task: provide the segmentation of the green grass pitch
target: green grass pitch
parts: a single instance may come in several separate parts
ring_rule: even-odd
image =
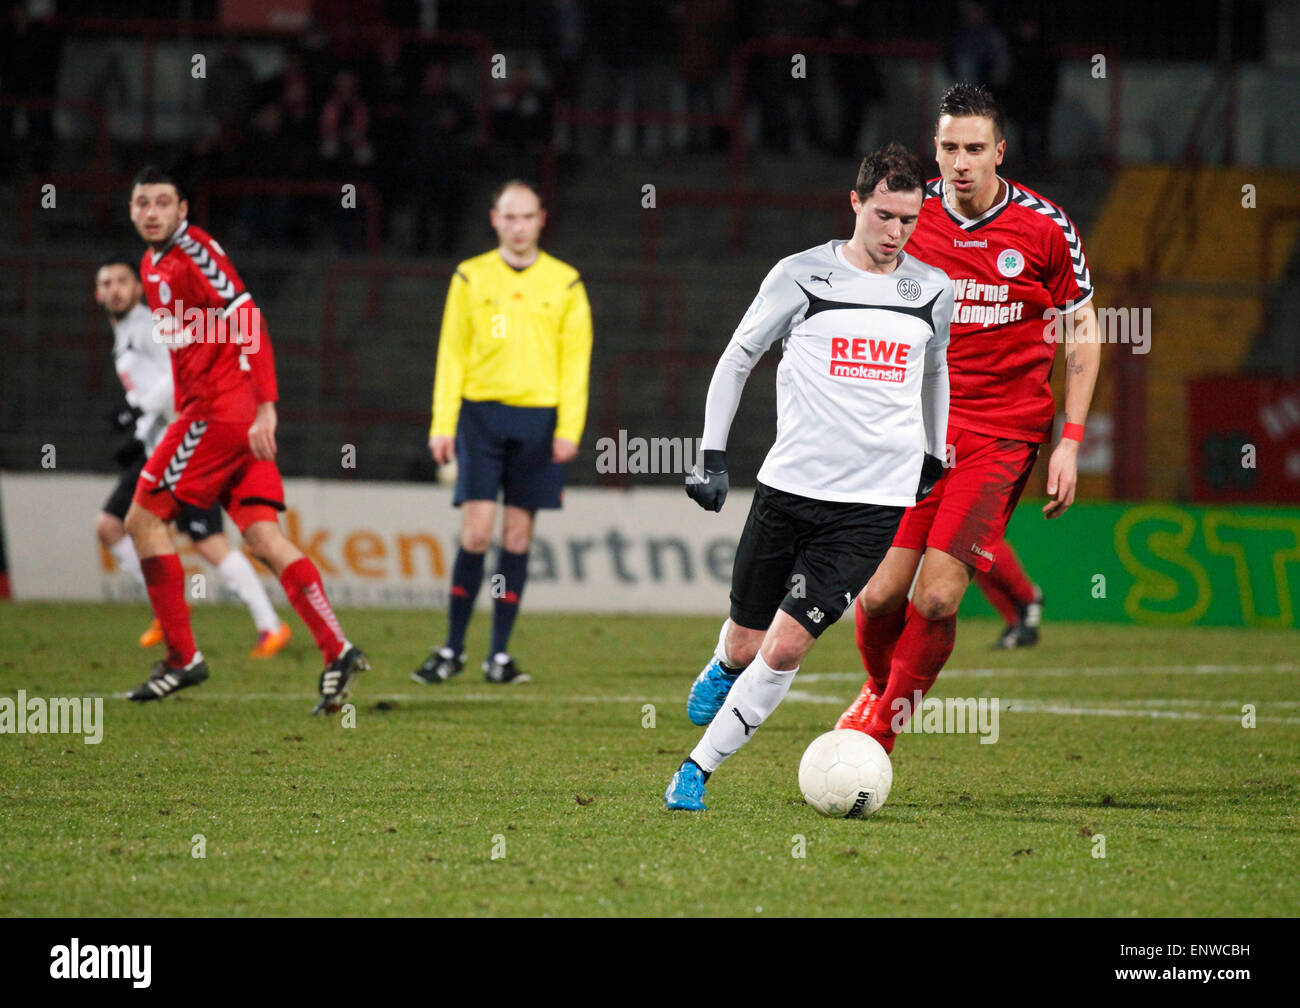
[[[443,626],[442,614],[373,610],[342,612],[343,625],[374,661],[355,694],[355,727],[310,715],[321,662],[301,623],[285,653],[268,663],[246,658],[252,631],[242,608],[199,607],[195,629],[214,676],[205,684],[158,703],[137,706],[112,696],[139,683],[155,658],[134,644],[148,617],[144,606],[9,604],[0,609],[0,698],[105,695],[102,743],[56,734],[0,734],[0,915],[520,915],[961,915],[1034,916],[1291,915],[1300,904],[1300,715],[1297,634],[1235,630],[1163,630],[1049,622],[1037,649],[992,653],[993,622],[962,622],[956,650],[933,696],[1000,698],[999,741],[981,745],[976,735],[905,734],[894,751],[894,789],[882,812],[866,822],[822,820],[802,802],[794,775],[805,744],[830,725],[861,683],[849,620],[831,629],[811,655],[787,700],[748,745],[710,780],[708,813],[667,813],[661,796],[669,776],[701,733],[685,719],[685,691],[715,642],[719,618],[522,614],[513,645],[534,683],[489,687],[476,670],[489,619],[476,617],[467,673],[441,687],[421,687],[407,678]]]

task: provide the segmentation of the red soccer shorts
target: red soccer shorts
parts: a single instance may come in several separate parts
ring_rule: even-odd
[[[203,509],[219,502],[242,532],[254,522],[262,520],[276,521],[284,508],[282,480],[275,462],[255,460],[248,439],[248,424],[178,419],[170,426],[141,473],[133,500],[162,520],[172,521],[183,503]]]
[[[950,427],[948,433],[954,452],[954,463],[925,500],[905,512],[892,546],[920,550],[933,547],[985,573],[994,564],[994,550],[1003,537],[1009,519],[1032,472],[1039,445],[1031,443],[999,438]]]

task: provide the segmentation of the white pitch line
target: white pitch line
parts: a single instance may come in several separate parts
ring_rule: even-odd
[[[1005,713],[1038,713],[1079,716],[1118,717],[1185,720],[1208,720],[1240,723],[1242,714],[1213,714],[1188,711],[1179,711],[1078,707],[1065,702],[1053,701],[1034,701],[1000,700],[1000,710]],[[1257,715],[1254,721],[1283,724],[1300,724],[1300,717],[1289,717]]]
[[[1276,672],[1293,673],[1300,672],[1300,663],[1273,663],[1267,664],[1171,665],[1167,666],[1054,667],[946,668],[940,674],[942,679],[956,678],[1031,677],[1071,677],[1130,676],[1139,671],[1143,674],[1190,675],[1219,675],[1245,673],[1250,674]],[[800,673],[799,682],[808,683],[823,681],[852,681],[861,683],[865,676],[860,672]]]
[[[1108,703],[1126,707],[1140,707],[1144,706],[1155,707],[1165,706],[1204,707],[1230,707],[1239,711],[1241,705],[1236,701],[1222,700],[1171,698],[1150,698],[1146,699],[1120,700],[1109,699]],[[1253,705],[1274,708],[1282,708],[1291,709],[1300,708],[1300,701],[1270,700]]]
[[[652,703],[661,706],[680,702],[684,709],[685,693],[681,698],[669,700],[646,695],[634,696],[592,696],[554,695],[539,693],[519,686],[488,693],[464,693],[434,689],[426,693],[365,693],[353,696],[346,702],[365,707],[380,702],[408,702],[441,698],[448,702],[469,701],[549,701],[557,703],[620,703],[637,704]],[[265,702],[269,701],[308,702],[318,700],[319,694],[291,694],[190,692],[187,697],[225,702]],[[108,695],[116,699],[127,699],[125,692]]]
[[[668,699],[645,695],[638,696],[550,695],[516,688],[485,693],[459,693],[451,691],[434,691],[419,694],[399,693],[367,694],[353,700],[361,710],[380,702],[409,702],[442,698],[448,703],[476,702],[548,701],[559,704],[625,704],[639,707],[647,703],[669,709],[682,705],[681,697]],[[1069,700],[1021,700],[1000,698],[1000,711],[1009,714],[1044,714],[1068,716],[1220,721],[1240,723],[1242,713],[1216,714],[1207,712],[1146,709],[1139,707],[1098,707],[1080,706]],[[305,704],[316,697],[305,694],[297,695],[255,693],[224,694],[216,693],[194,693],[192,698],[223,702],[253,702],[284,701]],[[785,700],[841,707],[847,702],[844,698],[792,690]],[[1300,724],[1300,718],[1257,714],[1256,723]],[[1173,704],[1198,702],[1172,700],[1116,701],[1122,704]],[[1280,701],[1261,705],[1294,708],[1295,702]],[[436,704],[425,709],[433,710]]]

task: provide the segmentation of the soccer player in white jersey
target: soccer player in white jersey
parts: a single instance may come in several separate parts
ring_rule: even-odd
[[[784,346],[777,377],[777,437],[757,476],[757,486],[733,567],[730,618],[723,624],[715,656],[693,684],[687,710],[692,722],[709,727],[670,781],[664,798],[669,809],[702,810],[706,779],[774,712],[820,633],[835,622],[867,583],[889,546],[905,508],[923,498],[942,474],[948,405],[946,354],[955,290],[947,275],[903,252],[922,208],[924,179],[918,160],[895,143],[865,158],[849,200],[855,217],[854,235],[787,257],[770,271],[716,367],[707,395],[702,464],[687,479],[686,492],[707,510],[720,511],[729,486],[724,449],[745,381],[763,352],[778,341]]]
[[[96,535],[124,572],[143,586],[144,579],[131,537],[126,534],[124,520],[146,459],[153,452],[175,414],[170,354],[166,343],[155,338],[152,315],[142,300],[143,289],[134,265],[125,258],[110,258],[98,268],[95,283],[95,300],[104,308],[114,334],[113,363],[124,388],[128,407],[117,414],[117,428],[131,434],[114,456],[124,471],[96,521]],[[204,509],[186,506],[177,517],[178,527],[189,535],[201,557],[218,571],[226,585],[248,606],[259,636],[250,656],[269,659],[279,652],[291,637],[291,628],[280,620],[247,557],[232,548],[224,534],[220,506]],[[140,638],[141,647],[151,647],[164,639],[157,619]]]

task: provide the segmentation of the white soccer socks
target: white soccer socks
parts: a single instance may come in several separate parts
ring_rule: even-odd
[[[218,571],[226,586],[236,594],[249,609],[258,631],[273,632],[280,630],[281,621],[271,603],[264,587],[246,556],[233,548],[218,566]]]
[[[712,773],[727,758],[739,750],[780,703],[788,692],[798,668],[790,670],[772,670],[760,653],[737,679],[722,708],[706,730],[699,743],[689,757],[708,773]],[[719,649],[724,648],[720,640]]]
[[[118,565],[128,576],[141,585],[145,585],[143,574],[133,542],[129,535],[125,535],[108,549]]]

